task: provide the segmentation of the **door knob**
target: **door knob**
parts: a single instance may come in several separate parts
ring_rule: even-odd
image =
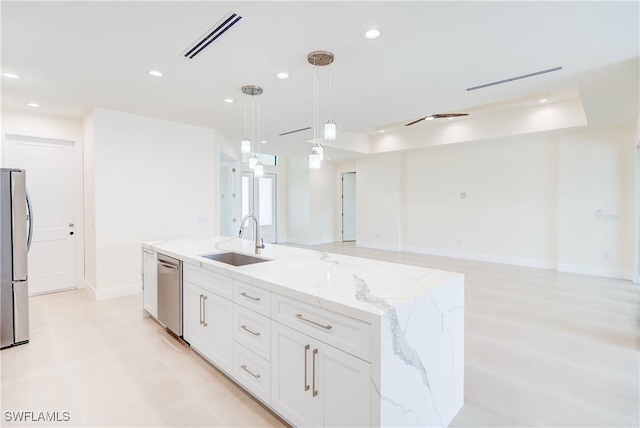
[[[74,223],[69,223],[69,227],[74,227]]]
[[[68,234],[70,235],[74,235],[74,232],[72,231]]]

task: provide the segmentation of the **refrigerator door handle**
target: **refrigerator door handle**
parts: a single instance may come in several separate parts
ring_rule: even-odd
[[[33,213],[31,200],[28,191],[26,191],[26,198],[28,213],[27,213],[29,225],[28,226],[27,250],[28,253],[29,251],[31,246],[33,234]]]

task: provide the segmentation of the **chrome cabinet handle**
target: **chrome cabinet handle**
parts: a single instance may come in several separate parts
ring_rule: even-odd
[[[206,323],[206,304],[207,296],[205,295],[203,295],[203,312],[202,310],[203,316],[203,327],[207,327],[208,325],[208,323]]]
[[[241,368],[247,372],[255,378],[259,378],[262,376],[259,374],[255,374],[248,369],[247,369],[246,365],[241,365]]]
[[[200,325],[202,325],[204,321],[203,320],[203,296],[201,293],[200,296],[199,308],[200,314]]]
[[[307,378],[307,368],[308,364],[307,359],[308,350],[310,349],[310,344],[306,344],[304,350],[304,390],[307,391],[310,389]]]
[[[316,381],[315,383],[316,377],[316,356],[318,352],[317,348],[313,350],[312,364],[313,363],[312,377],[313,391],[313,397],[317,396],[318,392],[316,388]]]
[[[253,297],[244,292],[240,293],[242,296],[250,299],[255,301],[259,301],[261,300],[260,297]]]
[[[304,318],[302,314],[296,314],[296,318],[302,320],[320,327],[326,330],[328,330],[332,329],[332,326],[330,325],[323,325],[317,322]]]
[[[241,325],[241,328],[246,331],[254,335],[255,336],[260,336],[261,333],[259,332],[255,332],[248,328],[247,327],[246,325]]]

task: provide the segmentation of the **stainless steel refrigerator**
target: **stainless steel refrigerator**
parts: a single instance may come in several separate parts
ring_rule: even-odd
[[[1,168],[0,173],[0,344],[0,350],[29,342],[28,276],[27,271],[27,253],[30,246],[33,227],[32,211],[25,184],[25,170]]]

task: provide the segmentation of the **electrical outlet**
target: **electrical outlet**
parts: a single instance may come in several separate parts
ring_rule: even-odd
[[[461,192],[460,194],[460,198],[462,199],[466,199],[466,192]]]

